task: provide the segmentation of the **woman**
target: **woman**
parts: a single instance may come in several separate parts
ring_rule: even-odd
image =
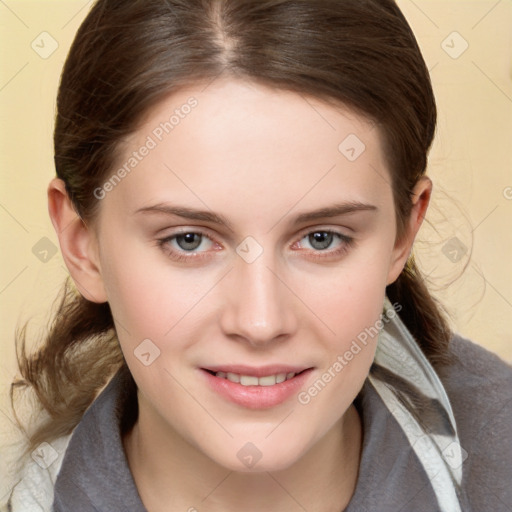
[[[12,510],[100,511],[259,510],[431,511],[504,510],[512,503],[510,487],[511,368],[494,356],[450,331],[439,305],[430,296],[410,251],[428,207],[433,184],[424,174],[436,124],[436,108],[428,73],[413,35],[396,4],[390,0],[132,1],[98,0],[80,28],[68,56],[59,89],[55,135],[56,177],[48,188],[50,215],[76,290],[68,286],[42,351],[19,360],[23,378],[14,387],[31,387],[50,416],[30,437],[31,458],[9,502]]]

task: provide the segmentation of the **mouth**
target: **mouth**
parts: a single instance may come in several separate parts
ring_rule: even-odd
[[[243,407],[251,409],[264,409],[274,407],[285,402],[298,393],[305,383],[314,368],[296,367],[279,365],[269,367],[259,368],[240,366],[230,366],[203,368],[200,369],[210,388],[224,399]]]
[[[273,386],[287,381],[292,379],[296,376],[301,374],[308,369],[297,372],[285,372],[272,374],[263,376],[249,375],[232,372],[218,371],[215,372],[211,370],[204,369],[209,373],[215,377],[225,379],[231,382],[239,384],[243,386]]]

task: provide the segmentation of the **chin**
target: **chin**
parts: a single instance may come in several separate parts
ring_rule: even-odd
[[[300,448],[294,442],[294,446],[285,446],[281,442],[279,447],[274,443],[260,443],[244,442],[246,443],[235,444],[226,449],[224,453],[207,455],[218,464],[229,470],[240,473],[251,473],[274,472],[285,470],[294,465],[304,455],[305,451],[304,447]]]

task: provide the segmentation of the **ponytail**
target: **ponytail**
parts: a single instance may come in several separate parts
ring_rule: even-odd
[[[438,367],[449,364],[448,345],[453,334],[447,320],[447,316],[442,307],[431,295],[421,273],[417,267],[412,253],[407,263],[397,280],[386,288],[386,293],[389,299],[393,303],[397,302],[401,306],[400,317],[403,322],[433,366]]]
[[[114,329],[112,316],[108,303],[98,304],[86,300],[75,290],[68,276],[61,293],[61,298],[47,336],[42,345],[32,354],[27,354],[26,339],[27,323],[17,333],[16,340],[17,356],[21,377],[11,384],[11,401],[15,410],[15,398],[17,391],[30,388],[47,417],[29,436],[30,451],[43,442],[69,434],[78,423],[87,408],[110,378],[125,362]]]

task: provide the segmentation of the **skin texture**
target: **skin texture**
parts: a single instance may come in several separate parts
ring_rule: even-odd
[[[425,176],[416,185],[407,236],[398,242],[390,175],[381,149],[379,131],[372,123],[344,108],[337,109],[319,100],[234,79],[217,80],[206,88],[203,84],[178,91],[150,111],[137,131],[124,144],[120,168],[151,136],[157,143],[134,169],[104,195],[96,221],[87,224],[78,219],[66,195],[62,180],[52,180],[48,191],[50,215],[59,237],[63,256],[78,289],[88,300],[110,303],[120,343],[139,390],[139,421],[124,441],[128,461],[147,510],[267,510],[340,510],[346,506],[355,488],[360,457],[362,426],[353,402],[367,375],[376,349],[375,337],[305,406],[294,396],[273,408],[253,409],[234,404],[211,390],[199,368],[222,364],[243,364],[255,367],[277,363],[313,368],[302,390],[308,389],[347,350],[360,332],[375,324],[381,314],[386,285],[395,281],[405,264],[430,199],[432,184]],[[137,209],[165,204],[210,212],[226,218],[230,225]],[[377,209],[295,222],[298,215],[345,202],[372,204]],[[198,104],[158,141],[154,130],[193,96]],[[338,147],[352,133],[366,145],[361,155],[351,162]],[[133,353],[145,338],[159,348],[161,354],[147,367]],[[320,251],[308,235],[329,230],[354,239],[351,245],[335,234],[329,247]],[[187,253],[173,236],[183,232],[204,234],[199,247]],[[237,455],[249,442],[256,446],[262,458],[250,469]],[[263,252],[250,264],[235,251],[248,235],[256,241],[248,250]],[[160,246],[158,239],[170,239]]]

